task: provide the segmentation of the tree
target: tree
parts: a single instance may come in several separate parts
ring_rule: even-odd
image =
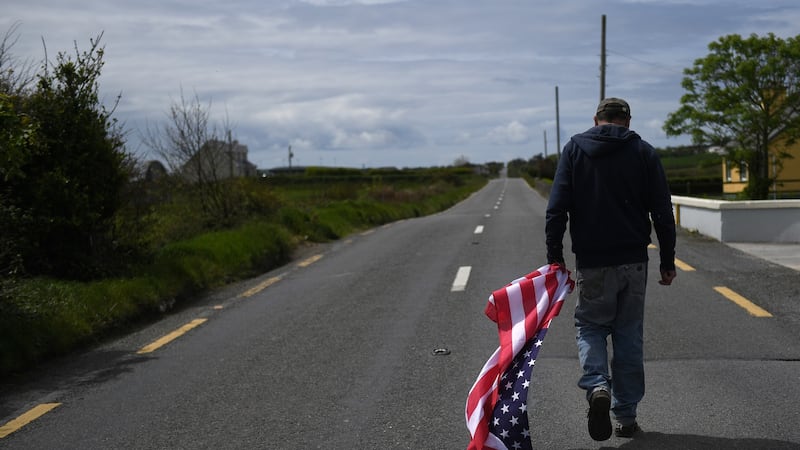
[[[505,166],[502,162],[487,162],[486,165],[488,169],[491,176],[498,176],[502,170]]]
[[[529,162],[529,172],[532,176],[537,178],[554,179],[558,160],[558,155],[551,155],[544,157],[541,153],[534,156]]]
[[[203,105],[196,93],[192,99],[187,99],[181,90],[180,100],[172,103],[168,113],[168,120],[162,127],[148,130],[144,140],[145,144],[165,161],[171,172],[177,175],[173,179],[195,195],[207,222],[224,226],[234,223],[240,200],[234,180],[225,180],[233,177],[233,148],[235,143],[232,139],[231,127],[227,120],[223,125],[223,134],[210,121],[210,104]]]
[[[785,147],[794,143],[800,134],[800,36],[783,40],[771,33],[761,38],[754,34],[747,38],[736,35],[727,35],[708,45],[710,52],[705,58],[697,59],[692,68],[685,69],[682,85],[686,92],[681,99],[681,107],[669,115],[663,127],[668,136],[690,134],[694,143],[716,145],[727,148],[729,160],[746,162],[750,173],[744,195],[752,199],[764,199],[768,197],[770,185],[775,178],[770,176],[771,154],[776,164],[787,155]]]
[[[21,214],[19,208],[13,204],[6,189],[8,182],[24,175],[21,168],[26,158],[26,150],[35,142],[36,125],[30,118],[18,111],[20,97],[32,80],[29,63],[20,64],[10,51],[18,39],[16,32],[19,25],[15,23],[6,33],[0,43],[0,231],[0,279],[8,279],[22,270],[22,260],[20,252],[18,234],[14,224]],[[3,291],[0,287],[0,298]]]
[[[18,39],[17,30],[20,23],[14,23],[7,31],[0,42],[0,92],[10,95],[20,95],[25,91],[35,78],[29,61],[20,61],[14,57],[11,51]]]
[[[525,159],[521,158],[517,158],[510,161],[506,164],[508,177],[520,177],[523,173],[527,172],[528,163]]]
[[[0,278],[18,273],[22,268],[22,260],[20,252],[17,223],[21,215],[20,208],[14,204],[11,193],[6,187],[16,180],[24,176],[22,168],[26,159],[26,150],[33,142],[36,131],[35,125],[26,117],[17,112],[10,96],[0,91],[0,162],[0,212],[0,260]]]
[[[467,166],[471,165],[469,160],[466,156],[462,155],[460,156],[454,160],[453,165],[455,167],[460,167]]]
[[[9,226],[25,272],[32,275],[44,275],[82,279],[102,274],[113,260],[113,218],[121,204],[123,188],[128,180],[130,157],[125,151],[123,131],[100,102],[98,81],[103,63],[104,50],[100,45],[102,34],[92,41],[89,51],[80,52],[76,44],[74,58],[60,52],[53,68],[45,59],[35,87],[16,98],[19,107],[12,110],[13,102],[7,97],[3,104],[3,121],[16,126],[16,131],[3,136],[15,145],[3,149],[12,171],[5,171],[0,182],[2,201],[3,226]]]

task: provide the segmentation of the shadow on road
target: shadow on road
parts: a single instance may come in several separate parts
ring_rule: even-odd
[[[95,350],[81,355],[69,355],[41,365],[26,372],[0,379],[0,419],[20,411],[19,408],[29,406],[32,398],[36,401],[55,401],[61,393],[75,386],[88,386],[105,383],[133,371],[135,366],[150,360],[155,357],[135,354],[128,351],[106,350]]]
[[[672,450],[676,449],[687,450],[730,450],[800,450],[800,443],[796,443],[769,439],[749,438],[732,439],[706,436],[683,434],[669,434],[654,432],[644,432],[639,434],[634,438],[616,447],[602,447],[602,449],[613,449],[611,448],[630,450],[644,449],[651,450]]]

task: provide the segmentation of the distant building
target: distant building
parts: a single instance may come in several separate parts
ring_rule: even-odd
[[[155,182],[162,179],[167,176],[168,173],[167,170],[161,162],[156,160],[152,160],[145,163],[143,178],[145,182]]]
[[[211,140],[202,145],[200,150],[185,163],[181,170],[184,177],[192,181],[213,181],[238,177],[254,177],[258,175],[257,167],[247,160],[248,147],[235,140],[231,142],[216,140]]]
[[[770,190],[771,194],[777,198],[795,198],[800,196],[800,140],[789,146],[785,145],[785,140],[779,134],[770,140],[770,177],[776,178]],[[723,194],[730,197],[742,192],[747,185],[750,175],[748,165],[743,161],[731,161],[724,157],[722,166],[723,188]],[[791,156],[782,158],[779,165],[774,148],[780,148]]]

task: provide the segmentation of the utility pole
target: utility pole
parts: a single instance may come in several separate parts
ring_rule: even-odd
[[[227,130],[228,146],[229,171],[229,177],[234,179],[234,171],[233,150],[233,144],[231,134],[231,130]]]
[[[603,13],[602,18],[601,51],[600,78],[600,102],[605,98],[605,93],[606,61],[606,15]]]
[[[557,129],[556,132],[557,144],[556,142],[557,148],[557,155],[560,160],[561,147],[560,144],[560,124],[559,103],[559,99],[558,86],[555,86],[555,90],[556,112],[556,125]]]
[[[542,130],[544,131],[544,155],[545,159],[546,159],[548,155],[547,146],[547,139],[546,130]]]

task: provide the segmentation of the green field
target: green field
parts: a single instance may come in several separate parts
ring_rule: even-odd
[[[660,159],[665,170],[672,194],[677,195],[699,196],[704,197],[722,197],[722,156],[717,154],[688,149],[668,149],[659,151]]]

